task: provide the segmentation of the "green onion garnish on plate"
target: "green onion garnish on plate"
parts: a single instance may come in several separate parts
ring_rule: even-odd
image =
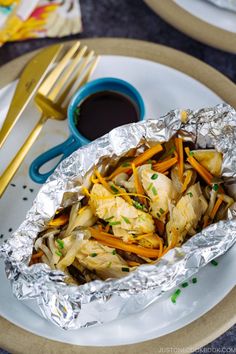
[[[212,265],[217,266],[218,264],[219,263],[215,260],[212,260],[211,263]]]
[[[174,303],[175,304],[177,299],[179,296],[181,292],[181,291],[182,290],[178,289],[172,294],[171,299],[172,303]]]
[[[189,283],[188,285],[188,282],[184,282],[184,284],[183,282],[181,286],[184,288],[188,287]]]

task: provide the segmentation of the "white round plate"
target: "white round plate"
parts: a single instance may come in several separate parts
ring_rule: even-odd
[[[208,311],[224,298],[235,285],[235,277],[233,271],[236,267],[236,247],[233,247],[229,252],[220,258],[218,267],[209,264],[197,274],[198,283],[194,284],[189,279],[189,286],[183,289],[176,304],[172,304],[169,293],[142,312],[118,321],[114,321],[105,325],[66,332],[57,328],[27,306],[14,298],[4,272],[3,262],[0,263],[0,281],[1,285],[0,300],[0,315],[19,326],[38,335],[58,341],[73,344],[92,346],[109,346],[136,343],[150,339],[156,338],[174,331],[184,326],[198,318]],[[204,85],[189,76],[167,66],[146,60],[128,57],[105,55],[102,56],[93,78],[113,76],[127,80],[137,88],[143,97],[146,107],[146,118],[156,118],[174,108],[187,108],[196,109],[221,103],[222,99]],[[48,121],[45,126],[38,140],[34,145],[0,202],[1,215],[0,220],[2,240],[6,239],[21,223],[40,187],[30,180],[28,174],[28,168],[31,161],[42,152],[62,141],[68,136],[67,122]],[[12,158],[37,119],[38,114],[32,103],[27,109],[4,146],[0,152],[0,173],[4,170],[8,161]],[[0,116],[2,121],[12,96],[16,82],[0,90]]]
[[[211,3],[204,0],[174,0],[177,4],[194,16],[210,24],[225,30],[232,32],[236,34],[236,12],[231,11],[218,7]]]

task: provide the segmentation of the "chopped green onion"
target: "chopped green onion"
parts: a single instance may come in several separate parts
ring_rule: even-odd
[[[144,208],[144,206],[138,202],[137,201],[133,201],[133,205],[138,209],[143,210]]]
[[[161,216],[157,211],[157,217],[160,218]]]
[[[109,222],[110,227],[111,226],[119,225],[122,223],[119,221],[115,221],[113,222]]]
[[[147,190],[149,191],[152,187],[153,185],[153,183],[150,183]]]
[[[215,260],[212,260],[211,263],[212,265],[217,266],[218,264],[219,263]]]
[[[183,288],[185,288],[189,285],[188,282],[184,282],[182,285]]]
[[[152,180],[156,180],[158,178],[158,174],[156,173],[154,173],[151,177]]]
[[[125,167],[129,167],[130,166],[130,162],[125,162],[120,166]]]
[[[152,164],[152,160],[150,159],[145,162],[148,164]]]
[[[110,217],[104,220],[107,222],[113,219],[115,217],[113,216]]]
[[[127,217],[123,216],[121,216],[126,223],[129,224],[131,223],[129,219]]]
[[[56,241],[60,249],[63,249],[64,247],[64,242],[60,239],[56,239]]]
[[[116,251],[115,248],[112,252],[113,255],[116,255]]]
[[[193,195],[192,192],[190,192],[186,194],[189,195],[192,199]]]
[[[192,283],[195,284],[197,283],[197,278],[192,278]]]
[[[161,207],[159,210],[161,214],[164,214],[164,211]]]
[[[117,188],[115,188],[112,184],[110,187],[114,193],[118,193],[119,192]]]
[[[91,253],[90,256],[92,257],[96,257],[97,255],[97,253]]]
[[[197,233],[201,232],[202,230],[202,228],[201,227],[197,227],[196,229]]]
[[[112,263],[111,261],[110,261],[107,266],[107,268],[110,268]]]
[[[153,194],[156,196],[158,194],[156,189],[153,185],[152,190]]]
[[[216,191],[218,191],[219,187],[219,185],[218,184],[214,184],[213,186],[213,190]]]
[[[181,291],[182,290],[178,289],[172,294],[171,299],[171,301],[174,303],[176,303],[176,301],[181,292]]]
[[[191,155],[189,156],[191,156],[195,155],[194,154],[193,150],[192,152],[191,150],[189,154]]]
[[[129,272],[129,268],[125,267],[123,267],[120,269],[124,272]]]
[[[62,253],[58,250],[56,250],[55,253],[57,255],[60,257],[62,256]]]

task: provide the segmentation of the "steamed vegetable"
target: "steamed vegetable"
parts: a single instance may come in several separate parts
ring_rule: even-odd
[[[35,243],[30,265],[40,262],[46,263],[53,269],[59,269],[65,272],[68,282],[81,284],[98,279],[120,278],[135,270],[139,265],[153,263],[165,255],[168,251],[177,246],[181,246],[185,241],[212,223],[225,218],[228,210],[235,201],[225,193],[223,181],[220,177],[222,166],[222,154],[214,150],[191,150],[182,137],[173,137],[168,143],[154,145],[140,154],[132,150],[128,156],[122,158],[122,162],[105,174],[101,166],[95,168],[92,174],[88,177],[91,187],[87,181],[82,188],[84,199],[75,203],[70,209],[58,211],[42,233],[40,233]]]

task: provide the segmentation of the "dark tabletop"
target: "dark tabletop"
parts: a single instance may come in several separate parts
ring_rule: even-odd
[[[142,0],[80,0],[82,13],[83,25],[83,34],[71,36],[63,39],[66,40],[76,38],[101,37],[119,37],[132,38],[150,41],[172,47],[192,55],[209,64],[220,71],[236,83],[236,55],[230,54],[210,47],[188,37],[166,23],[146,6]],[[20,55],[24,54],[33,50],[61,40],[61,39],[37,39],[23,42],[13,43],[9,43],[0,48],[0,65],[4,64]],[[222,336],[201,350],[201,352],[236,353],[236,326],[234,326]],[[0,354],[7,353],[0,350]]]

